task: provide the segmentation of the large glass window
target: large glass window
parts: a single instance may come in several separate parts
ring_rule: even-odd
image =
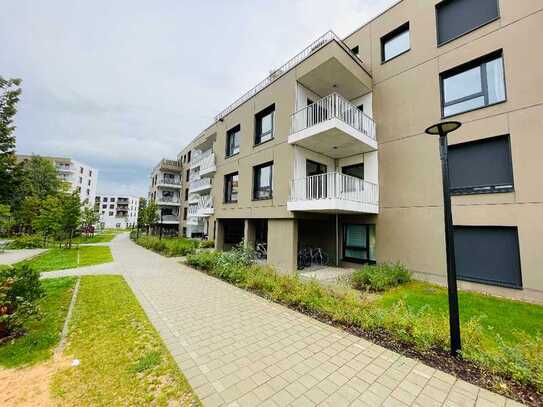
[[[272,198],[272,181],[273,163],[267,163],[254,167],[254,177],[253,198],[254,200],[268,199]]]
[[[356,262],[375,262],[376,258],[375,247],[375,225],[367,224],[344,224],[343,252],[344,260]]]
[[[409,21],[393,31],[386,35],[381,38],[381,54],[382,62],[386,62],[410,50],[410,40]]]
[[[255,144],[260,144],[267,141],[271,140],[273,138],[274,120],[275,103],[255,115]]]
[[[497,19],[499,15],[498,0],[445,0],[436,5],[437,28],[438,38],[438,45],[441,45]]]
[[[226,157],[229,157],[238,154],[240,149],[240,125],[238,125],[228,131],[226,138]]]
[[[453,115],[501,102],[506,99],[503,59],[501,52],[490,55],[448,71],[441,74],[442,100],[442,112],[444,117]]]
[[[236,172],[229,174],[225,175],[225,182],[224,199],[225,203],[234,203],[238,201],[238,194],[239,174]]]
[[[513,176],[509,135],[505,135],[449,146],[449,169],[451,194],[475,194],[501,192],[509,192],[513,190]]]

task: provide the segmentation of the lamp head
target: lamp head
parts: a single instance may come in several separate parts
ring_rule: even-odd
[[[433,125],[429,127],[424,132],[431,135],[445,135],[456,130],[461,127],[461,123],[457,121],[449,121],[445,122],[441,122]]]

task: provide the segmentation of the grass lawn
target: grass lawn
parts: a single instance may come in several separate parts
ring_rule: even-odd
[[[37,271],[42,272],[80,267],[112,262],[113,259],[110,248],[106,246],[81,246],[83,247],[68,249],[60,248],[51,249],[29,260],[24,261]],[[79,251],[79,260],[78,258]]]
[[[88,237],[83,236],[79,236],[73,240],[73,243],[83,244],[92,243],[102,243],[111,242],[116,236],[116,234],[112,233],[102,233],[100,234],[95,234],[94,236]]]
[[[506,341],[515,342],[514,330],[523,331],[532,336],[543,333],[543,306],[505,299],[472,292],[459,291],[459,308],[461,322],[466,322],[475,317],[479,318],[485,334],[490,338],[494,338],[497,333]],[[448,315],[448,298],[446,289],[423,282],[414,281],[388,291],[377,301],[377,305],[385,308],[389,308],[400,299],[404,300],[408,307],[418,310],[426,306],[434,315]]]
[[[55,374],[52,381],[52,390],[59,403],[65,405],[199,405],[199,402],[154,329],[128,286],[121,276],[88,276],[82,278],[77,302],[73,312],[68,341],[65,353],[68,357],[80,359],[79,367],[66,369]]]
[[[54,348],[58,343],[71,298],[73,289],[76,279],[71,277],[43,280],[42,284],[45,290],[46,294],[39,302],[41,310],[41,318],[33,318],[25,327],[27,330],[28,334],[0,346],[0,365],[7,368],[23,366],[46,360],[51,356]]]

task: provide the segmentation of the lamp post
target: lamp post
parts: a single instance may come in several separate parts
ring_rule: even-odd
[[[461,349],[461,342],[458,301],[458,293],[457,286],[453,226],[451,206],[450,188],[448,162],[448,144],[447,137],[448,133],[455,131],[461,126],[461,122],[451,121],[434,124],[425,130],[427,134],[439,136],[441,165],[442,169],[442,179],[444,210],[445,232],[447,272],[450,333],[450,338],[451,354],[457,358]]]

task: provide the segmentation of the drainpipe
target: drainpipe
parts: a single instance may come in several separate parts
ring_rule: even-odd
[[[335,216],[336,218],[336,267],[339,267],[339,225],[338,220],[338,216],[337,212]]]

